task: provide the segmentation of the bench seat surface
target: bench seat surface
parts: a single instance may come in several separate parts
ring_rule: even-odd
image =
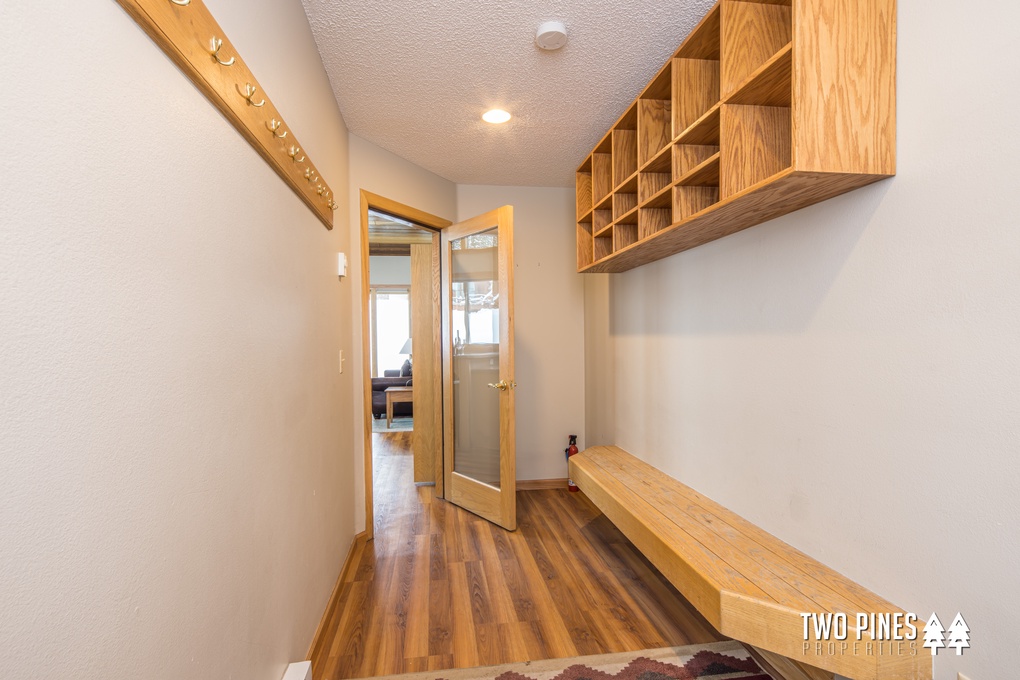
[[[652,466],[616,446],[591,447],[570,458],[570,476],[579,487],[721,633],[767,651],[858,680],[893,678],[900,680],[931,680],[931,664],[928,650],[919,648],[917,655],[882,652],[876,643],[867,655],[864,641],[854,648],[855,634],[851,629],[848,648],[811,645],[805,650],[803,613],[844,613],[853,627],[857,613],[902,613],[901,609]]]

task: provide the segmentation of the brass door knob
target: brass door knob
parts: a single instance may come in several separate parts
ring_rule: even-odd
[[[489,382],[488,387],[500,390],[501,391],[506,391],[509,387],[508,383],[504,380],[501,380],[497,383],[494,384]]]

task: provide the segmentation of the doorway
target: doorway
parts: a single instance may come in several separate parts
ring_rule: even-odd
[[[435,485],[434,494],[513,532],[516,528],[516,478],[513,281],[513,207],[505,206],[455,224],[407,206],[361,190],[363,348],[366,535],[374,538],[373,438],[372,419],[385,406],[389,429],[396,401],[412,403],[414,417],[412,448],[415,482]],[[376,318],[371,315],[372,288],[372,248],[409,245],[411,333],[400,353],[409,355],[406,376],[403,370],[377,379],[371,376],[380,369],[374,358],[382,353],[375,347]],[[388,379],[403,383],[376,387],[375,382]],[[384,223],[392,230],[374,229]],[[410,362],[412,350],[419,360]],[[394,238],[392,231],[405,232]]]
[[[385,427],[376,420],[391,421],[386,429],[392,431],[392,417],[410,414],[412,448],[415,482],[434,484],[436,497],[443,496],[441,347],[438,341],[440,334],[440,231],[452,222],[363,190],[360,193],[363,343],[365,501],[366,505],[366,534],[370,538],[374,536],[373,451],[373,430]],[[384,257],[401,264],[390,268],[407,274],[401,282],[372,276],[372,262],[380,271],[387,262]],[[406,319],[400,319],[402,311],[410,313]],[[379,338],[387,330],[387,337]]]

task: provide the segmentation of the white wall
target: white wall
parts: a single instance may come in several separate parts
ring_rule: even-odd
[[[410,286],[411,280],[411,265],[409,256],[371,256],[370,261],[370,276],[372,285],[405,285]]]
[[[946,625],[959,610],[972,628],[972,647],[961,656],[938,654],[937,679],[955,680],[957,670],[976,680],[1009,677],[1020,659],[1015,645],[1020,623],[1020,501],[1020,342],[1020,232],[1017,228],[1020,140],[1014,116],[1020,97],[1003,83],[1015,82],[1017,57],[1013,32],[1020,10],[1008,3],[982,4],[980,21],[970,5],[940,0],[930,3],[899,3],[898,177],[623,275],[586,277],[588,444],[617,443],[923,618],[936,609]]]
[[[337,212],[336,228],[329,232],[115,2],[77,3],[45,1],[0,4],[0,58],[7,150],[0,158],[0,602],[0,676],[8,678],[280,678],[287,663],[304,657],[354,533],[351,376],[337,374],[337,350],[351,345],[351,287],[336,281],[335,252],[349,248],[347,205]],[[335,188],[347,186],[347,137],[299,1],[208,0],[209,6],[281,110],[303,146]]]
[[[365,527],[363,446],[364,428],[364,386],[361,381],[363,366],[360,328],[362,323],[361,296],[360,190],[367,191],[451,221],[455,219],[457,207],[455,184],[417,166],[355,135],[350,133],[350,175],[349,179],[351,236],[349,278],[356,304],[351,317],[359,332],[355,334],[349,367],[356,379],[352,387],[356,413],[354,428],[356,455],[356,520],[359,531]]]
[[[578,434],[580,446],[584,443],[585,416],[584,405],[584,281],[576,272],[576,248],[574,231],[565,227],[574,224],[575,199],[572,190],[559,188],[511,187],[471,185],[457,185],[457,220],[464,220],[507,204],[514,207],[515,352],[517,391],[516,406],[517,478],[524,480],[561,478],[566,476],[566,463],[563,454],[569,434]]]

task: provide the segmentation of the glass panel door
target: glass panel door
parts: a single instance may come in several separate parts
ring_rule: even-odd
[[[450,227],[443,231],[444,357],[444,439],[446,499],[510,530],[516,528],[515,501],[515,467],[513,338],[512,209],[508,206]]]
[[[454,416],[457,452],[453,471],[498,488],[500,484],[499,391],[488,386],[500,381],[499,350],[499,323],[498,234],[495,228],[479,234],[451,240],[453,361],[454,399]]]

